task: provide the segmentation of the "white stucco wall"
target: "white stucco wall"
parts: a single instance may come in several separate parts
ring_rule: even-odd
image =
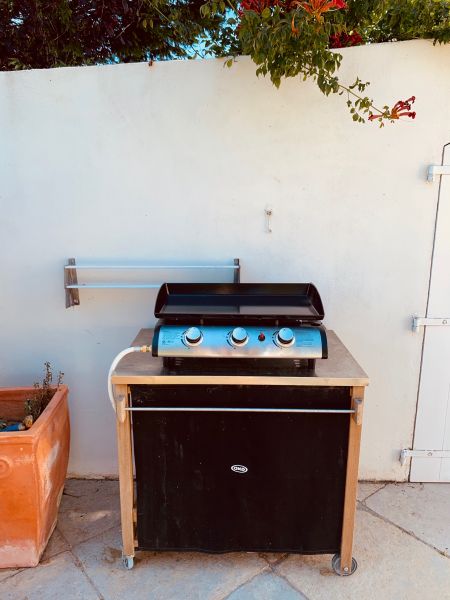
[[[81,291],[81,307],[65,310],[62,267],[70,255],[79,261],[179,263],[229,262],[235,256],[242,258],[242,281],[314,281],[323,297],[327,326],[335,330],[371,376],[365,412],[361,474],[366,479],[404,479],[408,472],[398,464],[398,450],[411,444],[415,413],[422,335],[410,332],[410,316],[425,311],[438,185],[425,183],[426,166],[440,161],[442,145],[450,140],[450,47],[434,47],[425,40],[345,49],[342,76],[349,81],[356,75],[371,81],[370,93],[382,105],[416,94],[417,119],[378,129],[375,124],[354,125],[341,97],[324,98],[312,83],[290,80],[276,90],[268,81],[254,77],[255,66],[246,58],[227,70],[220,60],[94,67],[0,73],[0,339],[0,386],[32,384],[46,359],[63,372],[70,389],[72,437],[71,474],[96,476],[116,474],[115,423],[106,395],[106,373],[112,357],[132,340],[139,328],[153,324],[154,291]],[[265,233],[264,208],[273,207],[272,234]],[[155,282],[172,276],[156,273]]]

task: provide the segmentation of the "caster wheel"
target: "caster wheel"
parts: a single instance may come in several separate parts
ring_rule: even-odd
[[[335,554],[332,559],[332,567],[335,573],[340,576],[349,576],[353,574],[356,570],[358,565],[357,566],[357,562],[353,557],[352,559],[351,568],[348,572],[342,571],[341,570],[341,559],[339,554]]]
[[[134,557],[130,556],[124,556],[123,555],[122,560],[124,566],[127,570],[131,570],[133,568],[134,564]]]

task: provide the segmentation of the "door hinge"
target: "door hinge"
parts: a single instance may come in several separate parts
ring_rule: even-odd
[[[431,326],[450,326],[450,317],[446,318],[445,317],[441,318],[417,317],[415,314],[412,318],[412,329],[414,332],[418,332],[420,327]]]
[[[418,450],[402,449],[400,453],[400,462],[402,466],[405,464],[408,458],[450,458],[450,450]]]
[[[445,175],[450,175],[450,165],[431,165],[428,167],[427,176],[427,180],[428,182],[432,182],[434,181],[436,176]]]

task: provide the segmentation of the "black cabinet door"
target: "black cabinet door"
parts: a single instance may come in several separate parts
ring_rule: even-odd
[[[162,549],[217,551],[283,551],[307,553],[332,553],[339,550],[341,535],[350,414],[313,414],[237,412],[171,412],[133,412],[133,427],[137,485],[137,522],[138,544],[141,549]],[[157,406],[348,409],[350,405],[350,388],[333,387],[261,386],[161,385],[157,386],[132,386],[132,403],[134,407]]]

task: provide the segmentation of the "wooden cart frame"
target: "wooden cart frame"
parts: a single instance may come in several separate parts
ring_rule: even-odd
[[[211,383],[212,379],[215,384],[260,385],[340,386],[351,388],[351,411],[348,416],[350,422],[343,519],[340,553],[333,557],[332,565],[337,575],[351,575],[356,569],[357,564],[352,555],[356,506],[357,488],[365,386],[369,383],[367,376],[332,330],[328,331],[329,359],[318,361],[315,375],[302,377],[254,376],[224,375],[216,376],[194,375],[196,376],[162,375],[162,361],[147,354],[134,354],[124,358],[119,364],[112,377],[116,407],[116,417],[119,471],[123,561],[127,568],[132,568],[137,542],[135,538],[136,524],[136,515],[133,473],[133,453],[129,386],[133,384],[163,385],[176,383],[185,385]],[[153,330],[143,329],[133,342],[133,346],[151,345]]]

